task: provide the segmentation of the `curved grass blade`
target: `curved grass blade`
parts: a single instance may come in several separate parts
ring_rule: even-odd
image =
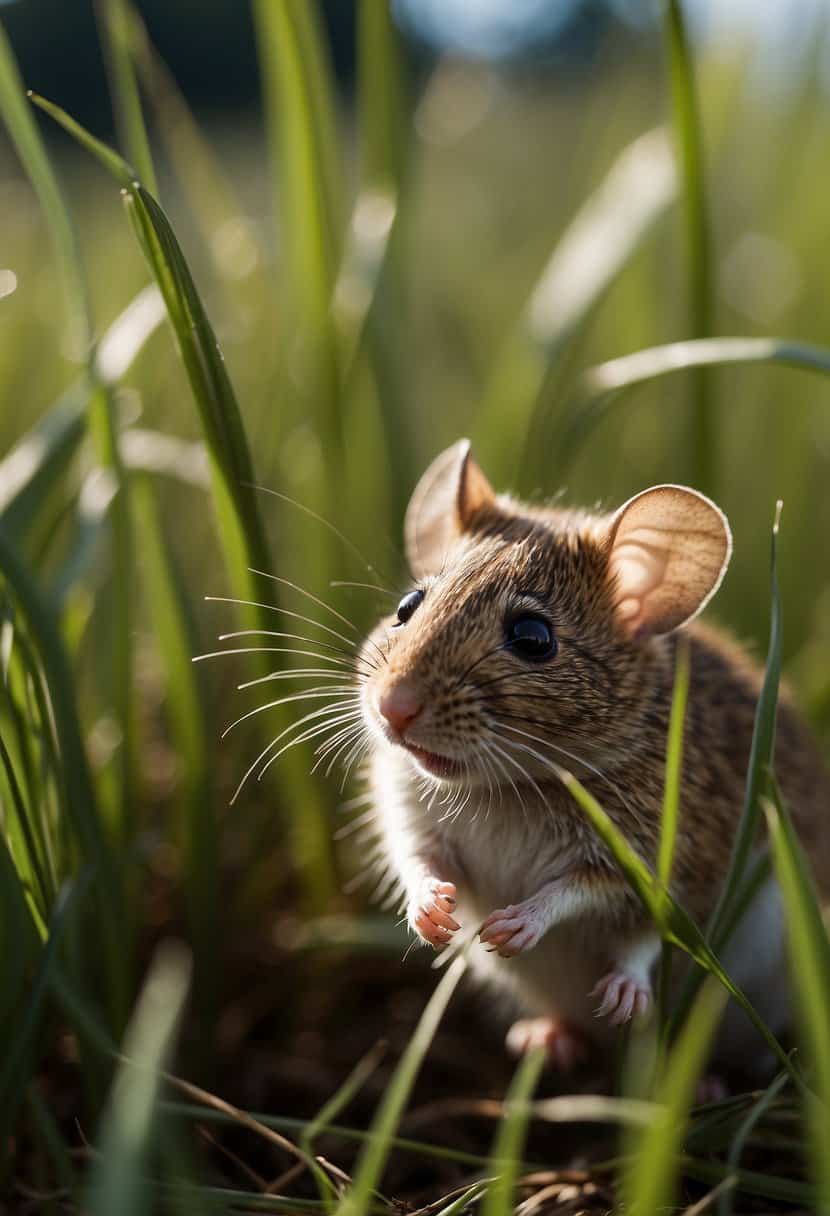
[[[82,385],[75,385],[64,393],[36,424],[22,436],[0,463],[0,516],[7,533],[17,539],[18,544],[25,540],[45,507],[51,491],[62,479],[86,432],[87,396]]]
[[[593,428],[625,393],[639,385],[663,376],[700,367],[777,364],[830,376],[830,349],[792,340],[773,338],[722,337],[682,341],[645,349],[596,365],[585,372],[563,415],[555,443],[564,463],[572,459]]]
[[[674,198],[676,183],[670,145],[664,128],[658,128],[637,138],[621,152],[596,190],[581,207],[559,239],[516,324],[497,357],[477,418],[473,441],[484,465],[500,470],[508,482],[513,471],[504,466],[504,418],[509,417],[516,432],[527,436],[521,460],[525,479],[531,481],[538,470],[535,450],[551,397],[551,383],[561,359],[571,340],[587,323],[595,308]]]
[[[232,583],[240,601],[259,601],[255,570],[271,570],[266,536],[255,493],[256,482],[239,407],[213,330],[169,221],[155,199],[137,182],[131,166],[58,107],[36,96],[32,99],[96,157],[123,186],[128,213],[162,295],[199,413],[209,452],[212,476],[214,508]],[[306,887],[311,903],[323,904],[333,886],[329,836],[316,786],[306,779],[293,754],[283,768],[287,785],[292,777],[304,787],[303,815],[290,817],[296,863],[307,879]],[[253,628],[270,629],[270,615],[263,607],[242,610],[243,620]],[[284,800],[287,811],[293,804],[289,795]]]
[[[692,338],[706,338],[713,332],[712,248],[705,195],[702,134],[692,60],[681,0],[665,0],[665,35],[669,72],[674,134],[682,184],[681,198],[684,222],[688,287],[688,317]],[[714,492],[716,449],[715,421],[716,407],[712,397],[710,378],[704,368],[699,368],[692,377],[692,455],[693,483],[708,493]]]
[[[726,993],[711,979],[700,993],[691,1016],[668,1056],[663,1077],[657,1088],[658,1107],[651,1122],[633,1140],[633,1158],[625,1167],[622,1180],[623,1209],[633,1216],[650,1216],[671,1206],[676,1177],[679,1170],[678,1157],[697,1081],[703,1069],[709,1047],[725,1005]]]
[[[665,940],[677,946],[690,956],[702,969],[717,978],[745,1012],[777,1058],[802,1089],[803,1083],[789,1056],[750,1002],[725,971],[700,930],[685,910],[679,905],[628,843],[598,802],[573,775],[560,769],[560,778],[610,852],[631,887],[649,914]]]
[[[688,635],[681,635],[677,642],[675,675],[667,745],[666,768],[657,869],[658,880],[666,887],[670,886],[671,871],[679,816],[681,775],[683,755],[683,736],[690,675],[690,652]]]
[[[529,1051],[519,1064],[506,1097],[506,1108],[493,1144],[488,1172],[494,1179],[487,1191],[482,1208],[482,1216],[509,1216],[514,1207],[514,1194],[528,1122],[533,1111],[531,1100],[539,1081],[546,1054],[542,1047]]]
[[[386,1159],[392,1146],[394,1135],[424,1057],[437,1030],[444,1012],[455,989],[466,968],[466,958],[460,954],[447,969],[435,988],[407,1045],[400,1062],[388,1084],[383,1098],[372,1123],[367,1144],[360,1157],[355,1171],[353,1183],[338,1208],[338,1216],[367,1216],[373,1193],[380,1182]]]
[[[111,394],[98,377],[94,354],[94,324],[76,235],[29,106],[25,102],[22,83],[5,33],[0,26],[0,108],[10,134],[38,196],[62,270],[65,283],[73,343],[78,359],[85,361],[88,399],[88,425],[100,464],[112,474],[119,492],[112,514],[112,544],[114,573],[112,581],[113,615],[118,627],[114,628],[113,695],[123,737],[120,755],[120,824],[124,838],[129,838],[133,831],[132,802],[138,774],[134,760],[136,726],[133,703],[132,622],[132,540],[126,478],[119,457],[115,414]]]
[[[830,1060],[830,943],[807,860],[774,781],[771,786],[771,799],[764,799],[763,808],[766,817],[774,866],[785,908],[793,989],[795,993],[802,1039],[807,1046],[815,1093],[804,1094],[812,1171],[816,1187],[816,1211],[823,1216],[830,1214]]]
[[[189,978],[189,961],[181,950],[168,945],[158,951],[127,1031],[125,1042],[126,1058],[117,1071],[99,1134],[99,1153],[92,1170],[85,1209],[93,1216],[133,1216],[146,1211],[145,1171],[157,1114],[157,1096],[161,1081],[160,1071],[171,1051],[176,1029],[186,997]]]

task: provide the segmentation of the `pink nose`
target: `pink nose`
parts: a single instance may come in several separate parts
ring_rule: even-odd
[[[423,705],[420,695],[411,685],[403,682],[394,686],[383,694],[379,701],[379,710],[382,715],[398,734],[402,734],[421,712]]]

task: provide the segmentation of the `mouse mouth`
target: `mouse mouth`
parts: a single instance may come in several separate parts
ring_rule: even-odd
[[[460,777],[464,768],[460,762],[451,758],[414,745],[402,739],[402,745],[416,761],[420,767],[424,769],[432,776],[443,778]]]

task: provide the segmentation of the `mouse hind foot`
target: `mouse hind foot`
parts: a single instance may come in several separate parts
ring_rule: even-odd
[[[563,1020],[551,1017],[540,1016],[533,1018],[517,1020],[511,1027],[506,1038],[507,1047],[514,1055],[521,1056],[538,1047],[544,1047],[549,1061],[562,1072],[568,1072],[588,1057],[588,1044],[583,1035]]]

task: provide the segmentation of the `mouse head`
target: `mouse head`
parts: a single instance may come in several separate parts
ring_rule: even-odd
[[[419,771],[449,782],[509,785],[557,765],[590,764],[626,750],[653,693],[660,638],[693,619],[718,589],[731,553],[731,534],[724,514],[706,497],[688,488],[666,484],[643,491],[610,515],[528,506],[494,492],[464,440],[441,454],[424,474],[411,499],[405,522],[406,549],[414,581],[393,615],[380,623],[370,643],[385,654],[363,686],[363,709],[370,726],[389,743],[404,748]]]

